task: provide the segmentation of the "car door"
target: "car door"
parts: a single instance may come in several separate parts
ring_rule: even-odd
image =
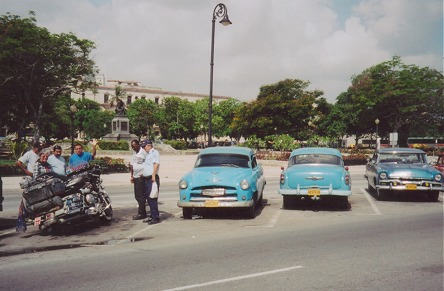
[[[374,184],[376,173],[377,175],[376,166],[378,159],[378,153],[376,152],[371,159],[366,165],[366,173],[365,175],[368,180],[369,184],[374,187],[375,187],[375,182]]]

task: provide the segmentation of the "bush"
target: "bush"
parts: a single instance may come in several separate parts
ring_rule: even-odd
[[[129,145],[127,141],[123,140],[117,141],[118,142],[110,141],[99,140],[98,142],[98,146],[103,150],[113,150],[128,151],[129,149]]]
[[[178,150],[185,150],[187,149],[187,145],[185,141],[181,140],[167,140],[163,142],[169,145],[175,149]]]
[[[359,165],[363,165],[367,164],[367,156],[364,154],[352,154],[348,156],[343,156],[343,158],[345,166]]]

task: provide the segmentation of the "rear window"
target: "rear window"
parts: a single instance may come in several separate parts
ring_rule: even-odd
[[[244,155],[232,154],[205,154],[203,155],[199,155],[195,164],[195,167],[232,167],[249,168],[249,157]]]
[[[343,165],[343,163],[342,159],[337,156],[333,155],[323,154],[304,154],[302,155],[297,155],[290,158],[289,162],[289,166],[297,165],[302,164],[322,164],[339,165]]]

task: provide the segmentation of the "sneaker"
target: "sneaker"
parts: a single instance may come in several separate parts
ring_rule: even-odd
[[[151,219],[153,220],[149,220],[148,223],[150,225],[156,224],[160,222],[160,219]]]
[[[148,223],[154,219],[152,217],[148,217],[148,218],[143,220],[143,223]]]

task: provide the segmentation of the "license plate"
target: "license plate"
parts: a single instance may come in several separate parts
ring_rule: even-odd
[[[219,207],[219,201],[215,200],[208,200],[204,202],[204,207]]]
[[[416,190],[417,189],[417,185],[415,184],[406,184],[406,189],[409,190]]]
[[[34,226],[39,226],[41,222],[41,217],[36,217],[34,220]]]
[[[319,196],[320,194],[320,189],[308,189],[308,195],[311,196]]]

